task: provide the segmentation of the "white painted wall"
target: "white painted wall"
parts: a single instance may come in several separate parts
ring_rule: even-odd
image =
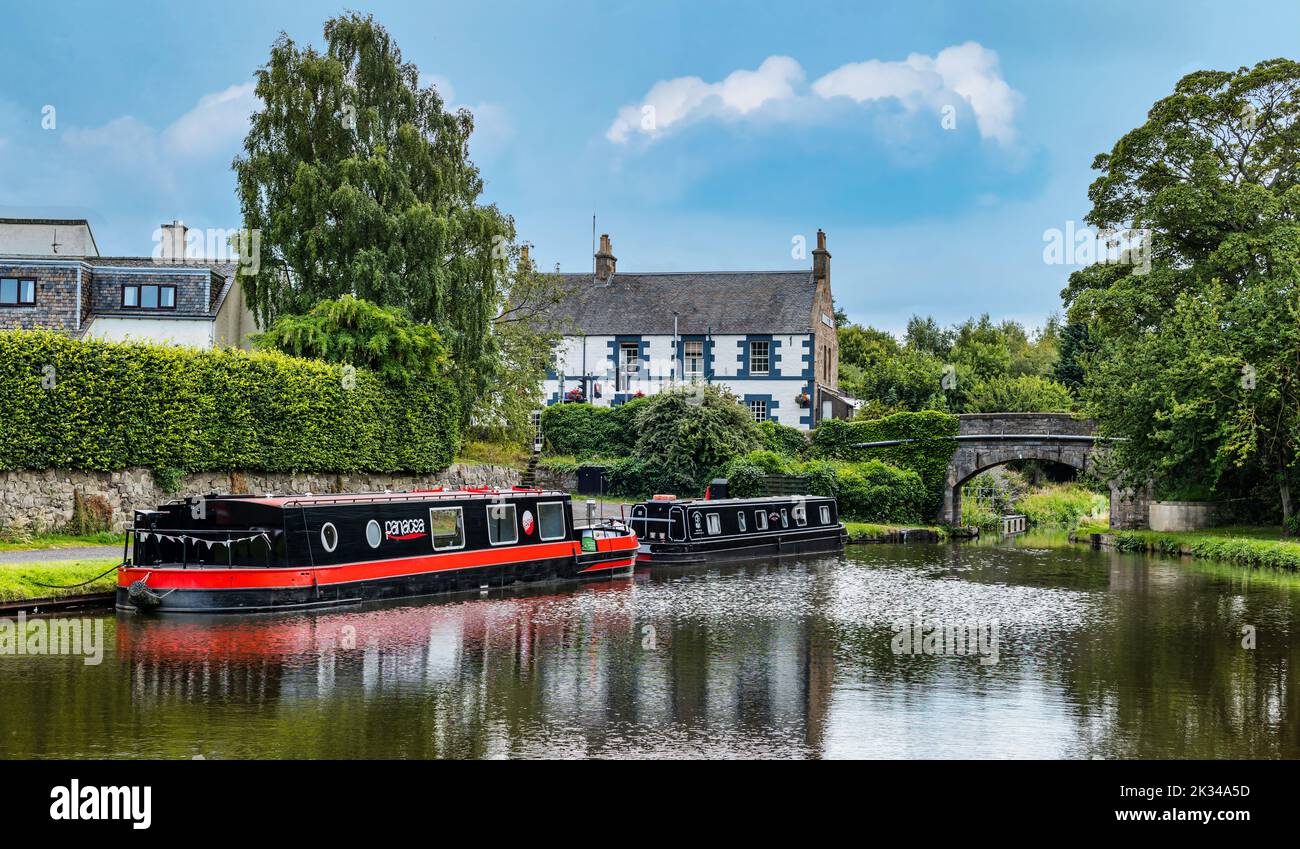
[[[85,334],[87,338],[116,342],[134,341],[155,344],[176,344],[210,350],[214,345],[214,323],[210,320],[188,320],[159,318],[95,317],[91,321]]]
[[[56,225],[28,222],[15,223],[0,223],[0,254],[48,256],[54,254],[53,242],[58,239],[57,255],[66,257],[87,256],[99,256],[88,226],[83,224],[73,225]]]
[[[738,378],[743,360],[741,343],[747,339],[742,335],[714,335],[713,340],[713,382],[724,385],[742,399],[747,395],[770,395],[777,405],[769,410],[770,418],[780,423],[807,430],[809,425],[800,422],[801,417],[810,416],[810,409],[798,407],[795,399],[807,389],[808,380],[799,377],[804,367],[802,357],[810,352],[811,336],[780,335],[772,337],[782,345],[776,349],[771,367],[773,377]],[[548,404],[553,396],[581,385],[578,376],[588,373],[600,385],[601,397],[588,397],[588,401],[598,406],[610,406],[616,394],[615,364],[610,353],[614,336],[585,336],[585,369],[584,364],[584,336],[565,337],[558,347],[555,371],[567,379],[549,379],[544,382],[543,391]],[[673,360],[674,340],[672,336],[642,336],[641,341],[648,343],[644,353],[650,361],[642,366],[649,372],[630,386],[629,391],[652,394],[672,385],[674,375],[678,384],[686,382],[683,373],[684,364]]]

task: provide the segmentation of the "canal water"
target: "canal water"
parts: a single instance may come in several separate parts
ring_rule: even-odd
[[[98,666],[75,657],[0,655],[0,757],[325,758],[673,757],[900,758],[1299,757],[1300,578],[1064,546],[1059,539],[1027,537],[1008,544],[861,546],[837,556],[697,568],[657,568],[614,582],[327,612],[205,619],[104,616],[105,653]]]

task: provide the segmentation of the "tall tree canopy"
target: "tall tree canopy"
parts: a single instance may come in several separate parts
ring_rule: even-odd
[[[273,45],[268,63],[256,73],[256,93],[261,102],[234,167],[245,226],[260,230],[260,264],[256,273],[242,278],[249,305],[265,324],[285,314],[306,313],[320,302],[349,294],[382,306],[404,307],[416,322],[432,324],[448,345],[468,400],[480,396],[488,384],[495,359],[491,324],[500,307],[499,283],[514,234],[513,221],[493,206],[478,203],[483,183],[467,152],[474,121],[467,109],[449,113],[434,86],[420,87],[418,69],[404,59],[387,32],[370,17],[349,14],[326,21],[324,52],[297,44],[283,33]]]
[[[1294,328],[1300,311],[1300,224],[1300,123],[1300,64],[1278,58],[1233,72],[1201,71],[1183,77],[1172,94],[1153,105],[1144,124],[1128,133],[1093,164],[1101,172],[1090,188],[1090,225],[1111,230],[1134,228],[1150,231],[1144,247],[1151,263],[1102,263],[1074,272],[1064,293],[1072,323],[1086,324],[1087,354],[1083,357],[1086,404],[1106,432],[1126,439],[1116,445],[1122,464],[1135,474],[1150,474],[1166,489],[1216,488],[1220,495],[1236,494],[1262,478],[1272,482],[1285,517],[1292,513],[1290,489],[1300,442],[1300,340]]]

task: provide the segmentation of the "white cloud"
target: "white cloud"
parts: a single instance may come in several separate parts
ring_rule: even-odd
[[[621,145],[638,133],[654,140],[670,127],[708,118],[740,118],[770,104],[784,104],[778,117],[782,120],[810,119],[815,113],[815,102],[844,96],[860,104],[888,99],[898,101],[908,112],[954,105],[956,99],[964,100],[974,115],[980,135],[1006,145],[1015,139],[1015,118],[1023,97],[1002,78],[997,53],[973,41],[943,49],[935,57],[915,52],[902,61],[869,60],[842,65],[814,81],[805,95],[797,91],[804,79],[804,70],[796,60],[785,56],[770,56],[756,71],[737,70],[718,83],[708,83],[697,77],[683,77],[656,82],[640,102],[622,107],[606,133],[607,140]]]
[[[220,92],[204,95],[195,107],[183,115],[164,130],[162,136],[164,144],[171,150],[180,155],[199,156],[230,149],[231,143],[243,139],[249,128],[249,117],[260,105],[254,92],[255,84],[250,82],[245,84],[232,86]]]
[[[795,96],[794,87],[804,79],[803,69],[796,60],[785,56],[768,57],[756,70],[737,70],[718,83],[707,83],[698,77],[682,77],[655,83],[641,103],[623,107],[605,135],[611,142],[624,143],[632,132],[642,132],[655,137],[671,126],[686,120],[712,115],[743,116],[772,101],[789,99]]]

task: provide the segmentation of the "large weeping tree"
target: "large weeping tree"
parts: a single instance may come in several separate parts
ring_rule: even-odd
[[[1074,273],[1064,294],[1074,323],[1089,340],[1081,358],[1086,405],[1108,435],[1124,438],[1115,444],[1121,463],[1136,475],[1149,476],[1166,492],[1227,498],[1270,490],[1285,519],[1295,513],[1293,491],[1300,451],[1300,120],[1300,64],[1277,58],[1233,72],[1201,71],[1182,78],[1171,95],[1154,104],[1144,124],[1128,133],[1093,164],[1101,172],[1091,187],[1089,223],[1099,228],[1147,230],[1146,261],[1094,265]],[[1142,259],[1140,249],[1126,258]]]
[[[325,51],[297,44],[282,33],[272,48],[269,62],[255,74],[261,107],[252,117],[243,152],[233,163],[245,226],[260,231],[260,265],[242,278],[249,306],[264,325],[286,314],[305,314],[322,301],[350,295],[387,307],[403,307],[416,321],[434,326],[447,344],[466,400],[466,420],[472,403],[488,387],[496,358],[492,324],[501,306],[500,284],[514,237],[514,222],[494,206],[479,203],[483,182],[467,151],[474,120],[467,109],[449,113],[434,86],[420,87],[418,68],[406,62],[387,32],[371,18],[352,14],[329,20],[324,26]]]

